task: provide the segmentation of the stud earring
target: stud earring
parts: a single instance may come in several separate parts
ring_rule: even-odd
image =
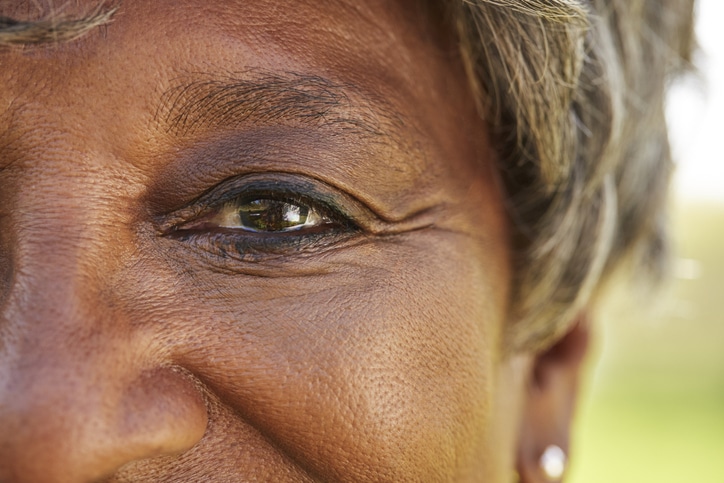
[[[541,469],[547,480],[552,482],[560,480],[565,470],[566,464],[566,454],[558,445],[548,445],[540,457],[539,464]]]

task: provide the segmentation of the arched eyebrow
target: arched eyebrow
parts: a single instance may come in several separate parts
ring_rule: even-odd
[[[177,84],[165,92],[156,118],[162,122],[168,132],[178,136],[189,135],[200,129],[224,129],[284,123],[304,127],[333,127],[339,130],[352,131],[367,135],[392,137],[402,123],[402,115],[381,99],[371,99],[356,87],[333,82],[321,76],[290,72],[274,72],[246,71],[241,73],[220,75],[202,74],[193,74],[180,79]]]

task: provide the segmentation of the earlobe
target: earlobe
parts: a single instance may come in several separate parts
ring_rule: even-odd
[[[568,460],[570,423],[574,412],[580,374],[583,361],[586,354],[589,340],[589,328],[586,316],[582,315],[567,334],[547,350],[535,357],[528,386],[527,399],[523,413],[517,459],[517,470],[521,483],[540,483],[562,480]]]

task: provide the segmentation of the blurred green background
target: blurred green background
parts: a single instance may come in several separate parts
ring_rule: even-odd
[[[724,483],[724,151],[721,146],[724,124],[724,32],[721,24],[724,14],[724,0],[697,0],[696,28],[699,48],[694,59],[698,73],[671,85],[666,111],[677,168],[674,179],[671,218],[675,253],[671,279],[655,297],[645,298],[634,288],[619,283],[597,321],[596,341],[574,429],[569,483]]]
[[[658,295],[649,299],[629,294],[616,293],[599,317],[593,354],[577,417],[572,450],[572,463],[567,483],[634,483],[646,482],[669,483],[724,483],[724,301],[724,205],[718,202],[680,202],[671,213],[676,254],[671,279]]]

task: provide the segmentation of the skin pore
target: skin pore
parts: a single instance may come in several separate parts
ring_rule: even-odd
[[[0,50],[0,425],[0,481],[510,481],[516,458],[534,460],[553,434],[566,440],[568,407],[561,422],[519,439],[526,399],[548,399],[549,385],[529,396],[534,354],[503,355],[501,341],[510,302],[511,258],[508,222],[485,125],[476,112],[453,37],[430,9],[415,2],[280,2],[274,1],[124,1],[111,23],[73,42]],[[272,200],[294,230],[236,227],[217,213]],[[572,377],[547,378],[539,363],[537,373],[554,387],[575,385]],[[542,404],[533,419],[547,421],[557,409]],[[295,221],[299,208],[315,210],[306,227]],[[68,15],[93,8],[92,1],[70,5]],[[21,15],[20,2],[10,2],[4,15]],[[561,356],[550,365],[562,375]]]

